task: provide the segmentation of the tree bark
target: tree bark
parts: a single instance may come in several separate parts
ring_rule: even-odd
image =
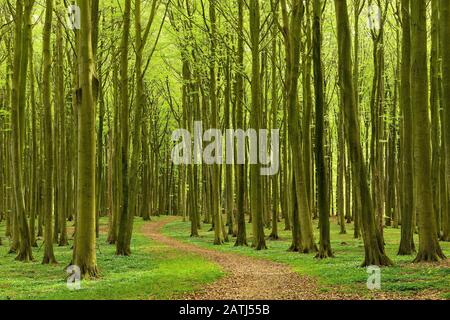
[[[316,257],[321,259],[333,257],[330,240],[330,224],[329,220],[330,212],[330,205],[328,187],[329,189],[329,178],[325,163],[324,136],[324,79],[322,67],[321,29],[322,11],[322,4],[320,0],[314,0],[313,5],[313,55],[314,77],[315,99],[316,123],[315,129],[316,155],[316,165],[318,186],[318,206],[320,222],[320,242],[319,251]]]
[[[433,200],[431,180],[431,133],[429,120],[428,99],[427,48],[427,35],[426,4],[426,0],[415,0],[411,2],[411,42],[412,46],[411,59],[411,80],[412,86],[411,90],[413,117],[413,126],[414,180],[416,184],[416,194],[417,198],[415,203],[418,216],[419,234],[419,249],[415,262],[430,261],[438,261],[445,258],[438,241],[436,227],[435,213],[433,209]],[[443,55],[449,52],[444,49],[445,43],[443,49]]]
[[[96,159],[95,122],[95,97],[97,90],[98,83],[94,73],[95,64],[92,48],[92,24],[89,0],[82,0],[79,2],[81,13],[80,48],[79,55],[80,63],[79,82],[80,88],[77,95],[79,100],[78,121],[78,166],[77,201],[76,243],[74,247],[74,254],[73,263],[80,268],[82,277],[97,277],[98,273],[96,255],[96,231],[95,233],[96,221],[95,202],[96,196],[95,187],[96,167],[95,169]]]
[[[367,180],[367,172],[360,140],[360,129],[355,102],[355,94],[353,86],[354,85],[352,73],[351,50],[351,35],[346,0],[335,0],[336,18],[339,55],[339,69],[341,92],[343,98],[342,111],[344,114],[346,140],[349,146],[352,170],[355,181],[359,187],[361,198],[361,221],[363,237],[365,249],[365,259],[362,265],[365,266],[374,265],[383,266],[392,265],[392,263],[385,253],[383,240],[376,227],[375,218],[375,214]]]
[[[402,57],[400,87],[400,106],[403,117],[402,169],[403,179],[402,198],[401,237],[398,255],[411,255],[415,250],[413,235],[414,194],[413,189],[414,184],[413,175],[413,144],[412,137],[413,133],[411,93],[411,42],[410,31],[411,27],[410,16],[410,0],[401,0],[401,6],[402,28]]]
[[[442,99],[443,117],[441,121],[442,123],[442,132],[445,133],[443,148],[445,161],[445,184],[446,194],[445,192],[441,195],[446,203],[442,206],[444,207],[442,211],[443,234],[442,239],[445,241],[450,241],[450,43],[447,41],[450,36],[450,3],[447,1],[440,1],[441,9],[440,30],[441,34],[442,60]]]
[[[252,110],[250,117],[250,127],[258,132],[261,128],[262,117],[261,110],[261,84],[260,79],[261,75],[260,68],[260,58],[259,54],[260,42],[260,8],[258,0],[250,0],[249,12],[250,18],[250,35],[252,47],[252,82],[251,86]],[[253,232],[253,241],[252,246],[257,250],[262,250],[267,249],[264,233],[263,214],[262,180],[260,174],[260,166],[257,164],[250,164],[250,171],[251,186],[250,191],[250,201],[252,218]]]

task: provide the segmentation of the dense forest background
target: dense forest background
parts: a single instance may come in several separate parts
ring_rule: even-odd
[[[33,261],[33,247],[43,238],[43,264],[56,263],[53,246],[64,246],[73,251],[71,263],[80,267],[84,276],[97,277],[96,246],[102,216],[108,218],[107,239],[118,255],[130,256],[134,220],[149,220],[158,215],[176,215],[191,223],[190,237],[200,236],[204,225],[212,226],[215,246],[230,241],[259,250],[270,249],[269,240],[278,240],[280,229],[291,230],[291,252],[314,253],[320,259],[334,257],[329,224],[339,224],[341,235],[350,231],[364,242],[363,265],[391,266],[394,262],[385,252],[384,228],[401,228],[397,255],[410,255],[413,262],[431,262],[446,259],[440,243],[450,239],[450,1],[402,0],[305,1],[297,0],[168,0],[118,1],[80,0],[75,3],[61,0],[1,0],[0,9],[0,223],[6,227],[2,245],[10,237],[9,250],[19,261]],[[260,164],[175,165],[171,160],[172,132],[180,127],[193,132],[195,121],[203,121],[203,128],[233,129],[280,129],[280,172],[273,176],[260,176]],[[246,222],[252,222],[251,238],[247,235]],[[420,236],[415,244],[414,233]]]

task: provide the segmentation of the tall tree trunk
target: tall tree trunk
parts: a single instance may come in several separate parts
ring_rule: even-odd
[[[96,255],[96,235],[95,230],[96,222],[95,201],[96,197],[95,186],[95,171],[96,155],[95,132],[95,96],[98,91],[98,82],[95,76],[94,71],[95,65],[91,42],[92,36],[92,23],[89,0],[82,0],[79,2],[81,13],[80,46],[79,58],[80,62],[79,82],[80,88],[77,94],[79,103],[78,118],[78,167],[77,202],[76,243],[74,247],[74,254],[73,263],[80,268],[82,277],[95,277],[98,275]]]
[[[450,44],[448,41],[450,34],[450,3],[447,1],[440,1],[441,9],[441,17],[440,22],[441,26],[440,33],[441,31],[442,62],[442,107],[444,111],[442,121],[442,130],[445,134],[443,148],[442,148],[445,153],[445,178],[446,192],[441,195],[446,202],[442,211],[443,223],[443,235],[442,239],[445,241],[450,241]]]
[[[234,206],[233,181],[233,165],[229,164],[225,164],[225,210],[227,219],[228,231],[228,235],[235,235],[234,220],[233,212]],[[224,67],[225,79],[225,99],[224,122],[225,130],[231,129],[230,126],[231,125],[230,118],[231,96],[231,63],[230,58],[228,53]],[[228,149],[226,149],[226,152],[232,152]]]
[[[123,18],[123,30],[121,42],[121,64],[120,68],[121,112],[121,156],[122,199],[118,230],[118,238],[116,244],[116,254],[128,256],[131,252],[128,231],[129,233],[129,225],[134,216],[134,212],[131,212],[129,204],[130,200],[129,197],[130,193],[129,186],[129,103],[128,80],[128,46],[130,30],[130,22],[131,0],[126,0],[125,3]]]
[[[324,78],[322,69],[321,46],[322,4],[320,0],[314,0],[313,5],[313,54],[314,76],[315,100],[316,122],[315,130],[316,154],[316,165],[318,185],[318,207],[320,222],[320,242],[319,251],[316,257],[321,259],[333,256],[330,240],[330,224],[329,219],[330,213],[329,192],[328,194],[329,178],[325,163],[325,154],[324,145],[325,141],[324,132]]]
[[[113,200],[111,212],[111,222],[108,234],[108,244],[115,244],[117,239],[118,223],[120,213],[121,195],[122,186],[121,181],[121,148],[120,125],[120,115],[119,90],[118,67],[116,63],[113,67],[112,83],[113,81],[113,105],[114,109],[113,114],[113,126],[112,130],[113,140],[112,154],[114,159],[113,164],[113,182],[112,180],[113,188]],[[116,49],[112,51],[116,54]]]
[[[439,238],[441,228],[440,217],[440,201],[439,197],[440,185],[439,156],[440,152],[439,135],[439,111],[440,107],[439,102],[439,87],[440,83],[439,78],[439,30],[439,0],[432,0],[431,5],[432,9],[431,26],[431,47],[430,70],[430,98],[431,120],[431,138],[432,160],[431,168],[432,180],[433,208],[435,215],[437,228],[436,230]]]
[[[342,111],[344,114],[346,140],[349,146],[352,170],[355,181],[359,187],[361,198],[361,221],[363,237],[365,249],[365,259],[362,266],[376,265],[380,266],[391,265],[391,260],[385,255],[384,244],[382,238],[376,227],[375,218],[375,214],[367,180],[367,172],[360,140],[360,129],[355,102],[354,84],[352,73],[351,50],[351,34],[346,0],[335,0],[336,18],[339,55],[339,69],[341,92],[343,99]]]
[[[290,250],[306,253],[317,251],[317,248],[315,244],[310,213],[310,207],[308,202],[305,182],[304,169],[302,158],[302,146],[300,125],[298,110],[298,86],[301,33],[301,26],[303,11],[303,2],[299,0],[294,0],[292,4],[291,20],[289,20],[286,0],[281,1],[283,24],[283,33],[285,37],[287,68],[287,73],[286,80],[288,91],[287,97],[288,113],[288,131],[293,160],[292,162],[293,174],[292,194],[293,200],[291,205],[293,206],[292,217],[293,230],[292,228],[293,240]]]
[[[272,47],[271,68],[272,84],[271,99],[272,129],[278,129],[278,90],[277,67],[277,57],[278,53],[277,49],[278,45],[277,43],[278,29],[277,22],[278,24],[278,1],[271,0],[271,5],[273,18],[276,22],[272,28]],[[278,223],[279,201],[280,198],[278,188],[279,174],[274,175],[276,176],[271,177],[272,187],[272,230],[269,238],[276,241],[279,237],[278,232]]]
[[[29,66],[30,92],[32,120],[32,164],[31,193],[32,193],[31,198],[30,227],[30,240],[33,247],[37,247],[36,236],[36,223],[35,221],[39,211],[39,204],[38,200],[39,188],[38,174],[39,166],[39,160],[38,155],[39,147],[37,139],[38,134],[37,127],[37,107],[35,93],[35,83],[33,51],[33,44],[31,40],[32,30],[30,30],[30,35],[28,43],[29,47]],[[6,194],[2,196],[5,201]],[[0,186],[1,189],[4,186]]]
[[[354,0],[354,56],[353,75],[354,87],[355,103],[355,107],[357,114],[357,121],[359,121],[360,117],[359,107],[360,103],[359,82],[360,67],[359,63],[360,59],[360,55],[359,26],[360,16],[365,6],[366,0]],[[352,205],[352,209],[355,214],[353,215],[354,225],[354,238],[360,238],[360,225],[361,211],[360,202],[361,198],[358,187],[355,182],[355,177],[351,176],[352,198],[353,201]],[[345,169],[352,174],[353,170],[351,170],[351,161],[348,161],[350,166]],[[344,117],[344,116],[341,111],[341,116]],[[346,212],[346,216],[350,213]],[[351,175],[347,175],[346,178],[350,176]],[[348,146],[346,150],[349,150]]]
[[[345,201],[347,200],[344,195],[348,196],[348,194],[344,192],[345,188],[345,183],[344,178],[347,178],[346,171],[345,143],[344,136],[344,127],[343,116],[342,112],[338,111],[338,115],[337,119],[338,123],[337,127],[338,133],[337,132],[339,155],[338,153],[337,176],[336,186],[337,198],[337,209],[339,218],[340,234],[346,234],[346,224],[345,217],[347,213],[345,209]],[[342,105],[342,97],[340,97],[340,102]]]
[[[250,117],[250,127],[258,132],[261,128],[262,117],[261,110],[261,84],[260,79],[261,75],[260,68],[260,58],[259,54],[260,42],[260,8],[258,0],[250,0],[249,10],[250,20],[250,35],[252,47],[252,83],[251,87],[252,107],[252,111]],[[257,250],[262,250],[267,249],[264,233],[263,214],[262,191],[262,180],[260,174],[260,166],[257,164],[250,164],[250,176],[251,182],[250,197],[253,231],[253,241],[252,246]]]
[[[209,75],[210,87],[209,91],[211,116],[211,128],[219,128],[218,110],[216,80],[216,42],[217,32],[216,9],[216,0],[210,0],[209,16],[210,20],[210,52]],[[220,170],[219,164],[214,163],[210,169],[211,177],[211,212],[214,223],[214,245],[220,245],[224,243],[224,237],[222,227],[222,216],[220,208],[220,184],[219,180]],[[216,144],[219,142],[215,141],[213,142]]]
[[[402,201],[401,234],[400,244],[398,254],[401,255],[411,255],[415,250],[413,235],[414,194],[413,189],[414,184],[413,175],[413,143],[412,139],[413,133],[411,91],[411,40],[410,31],[411,27],[410,16],[410,0],[401,0],[402,31],[402,57],[400,87],[400,106],[403,117],[402,167],[403,179]]]
[[[429,120],[427,58],[427,35],[426,4],[426,0],[415,0],[411,2],[411,42],[412,46],[411,59],[411,80],[412,86],[411,90],[413,118],[413,123],[414,181],[416,184],[416,194],[417,198],[415,203],[418,216],[419,234],[419,249],[415,262],[430,261],[437,261],[445,258],[439,244],[437,236],[435,214],[433,206],[433,200],[431,180],[431,147],[430,143],[431,139],[431,133]],[[444,43],[443,50],[443,56],[450,53],[444,49],[446,45]]]
[[[15,260],[24,261],[28,261],[33,259],[32,254],[30,233],[26,213],[24,179],[23,181],[22,159],[24,151],[25,131],[25,110],[26,98],[25,100],[28,60],[28,46],[27,42],[31,26],[31,14],[34,1],[27,0],[24,8],[22,0],[16,1],[16,24],[15,41],[14,66],[13,84],[11,93],[12,97],[12,138],[13,142],[12,149],[12,166],[15,206],[14,225],[14,236],[18,241],[18,254]]]
[[[303,86],[304,98],[303,96],[304,112],[302,121],[303,133],[303,157],[306,189],[308,197],[308,202],[310,207],[310,211],[313,215],[313,219],[317,219],[317,213],[315,209],[315,193],[313,188],[314,172],[314,158],[312,144],[312,136],[311,138],[312,131],[311,126],[313,102],[312,100],[311,79],[311,71],[312,67],[311,58],[312,46],[310,5],[307,1],[304,6],[306,11],[305,22],[305,32],[306,42],[303,50],[303,80],[304,78]]]
[[[50,89],[50,80],[52,59],[50,50],[50,43],[53,9],[53,0],[47,0],[46,4],[45,25],[43,35],[43,92],[43,103],[45,111],[45,136],[46,140],[45,145],[46,163],[45,176],[45,191],[44,195],[46,204],[45,209],[45,229],[44,236],[45,248],[43,260],[43,263],[56,263],[53,251],[53,236],[52,217],[54,209],[53,185],[54,179],[54,158],[53,149],[52,126],[52,107]]]
[[[57,112],[59,119],[59,130],[58,139],[59,143],[58,156],[59,159],[58,164],[58,188],[59,196],[58,207],[60,238],[58,242],[60,247],[68,245],[66,222],[67,218],[67,195],[70,191],[66,189],[66,172],[67,168],[66,163],[66,150],[67,146],[66,141],[65,106],[64,75],[64,51],[62,23],[60,21],[57,25],[56,36],[57,36],[56,51],[57,70],[56,75],[57,88],[56,101],[58,112]]]
[[[238,0],[238,37],[237,60],[236,85],[236,105],[237,129],[244,130],[244,80],[243,76],[244,68],[244,0]],[[238,183],[237,184],[238,189],[236,190],[237,204],[237,236],[235,246],[247,246],[246,232],[245,209],[245,192],[244,194],[246,180],[245,175],[245,164],[237,164],[236,167]],[[245,150],[235,150],[238,152],[242,152]]]

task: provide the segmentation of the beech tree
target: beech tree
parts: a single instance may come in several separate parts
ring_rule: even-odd
[[[43,58],[44,62],[43,81],[43,102],[45,110],[45,136],[47,141],[45,149],[46,159],[45,198],[46,203],[45,210],[45,230],[44,234],[45,238],[45,252],[43,260],[43,263],[56,263],[53,251],[53,229],[52,218],[54,210],[54,203],[53,184],[54,180],[53,175],[54,169],[52,127],[52,106],[50,94],[50,75],[51,61],[52,59],[50,49],[50,37],[52,26],[53,4],[53,0],[48,0],[46,3],[46,11],[43,37]]]
[[[411,43],[410,28],[411,24],[410,19],[410,0],[401,0],[401,7],[402,29],[402,53],[401,76],[400,99],[400,106],[403,117],[402,166],[403,179],[402,202],[402,217],[401,240],[398,255],[410,255],[415,249],[413,235],[414,195],[413,164],[413,129],[411,91]]]
[[[251,127],[258,131],[261,127],[262,116],[261,111],[261,98],[260,94],[261,90],[260,76],[261,78],[260,67],[260,52],[259,48],[260,42],[260,12],[259,1],[255,0],[251,0],[249,7],[252,59],[252,85],[251,89],[252,103],[252,113],[250,121]],[[251,182],[250,197],[252,217],[253,233],[253,241],[252,245],[257,250],[267,249],[265,240],[263,218],[262,213],[262,202],[260,168],[260,165],[250,165],[250,180]]]
[[[441,131],[443,134],[441,144],[442,163],[445,164],[445,174],[443,178],[443,186],[441,195],[443,202],[441,206],[443,233],[442,239],[445,241],[450,241],[450,168],[450,132],[449,128],[450,124],[450,71],[450,58],[448,55],[450,52],[450,46],[446,39],[450,33],[450,23],[448,19],[450,15],[450,7],[449,3],[441,1],[440,3],[440,30],[442,69],[442,100],[443,116],[441,120]]]
[[[367,179],[367,172],[360,141],[360,132],[359,123],[357,119],[357,111],[355,107],[355,99],[353,83],[351,52],[351,40],[348,11],[346,0],[335,0],[336,19],[339,50],[339,66],[341,94],[343,98],[342,105],[345,123],[345,130],[346,140],[349,146],[350,152],[351,165],[353,172],[353,176],[360,190],[361,216],[362,232],[365,249],[365,258],[362,266],[377,265],[391,265],[392,261],[387,257],[385,253],[383,240],[375,222],[375,215]]]
[[[116,255],[131,255],[130,243],[131,237],[130,227],[134,217],[130,210],[129,169],[129,111],[128,70],[128,51],[130,27],[131,5],[131,0],[126,0],[123,15],[123,30],[120,47],[120,59],[121,63],[120,68],[120,99],[121,105],[120,120],[121,152],[120,150],[121,164],[121,180],[122,195],[121,208],[119,217],[118,234],[116,245]]]
[[[415,206],[418,215],[419,229],[419,247],[417,256],[414,262],[429,261],[437,261],[445,258],[438,241],[435,216],[433,208],[433,202],[431,182],[431,133],[429,119],[429,112],[427,62],[427,41],[426,2],[418,0],[410,2],[411,10],[411,87],[413,130],[414,178],[416,185],[416,197]],[[445,13],[445,4],[442,8]]]
[[[292,251],[308,253],[317,249],[315,245],[310,214],[310,208],[307,197],[304,176],[304,168],[301,160],[301,146],[299,122],[299,118],[297,110],[298,106],[298,81],[300,65],[299,64],[300,54],[301,24],[303,12],[303,2],[295,0],[292,4],[292,10],[289,21],[289,15],[286,0],[281,1],[284,40],[285,44],[286,58],[287,63],[286,70],[286,77],[288,120],[288,130],[290,145],[292,156],[295,160],[292,164],[293,175],[292,190],[292,225],[292,244],[290,250]]]
[[[11,97],[12,113],[11,119],[12,125],[12,166],[14,193],[15,210],[12,222],[14,229],[14,239],[10,252],[18,252],[16,260],[25,261],[33,260],[30,232],[25,210],[26,210],[23,180],[22,161],[25,139],[25,98],[27,78],[28,56],[28,45],[30,26],[30,19],[32,8],[34,2],[30,0],[26,1],[24,5],[24,0],[17,0],[16,4],[15,21],[15,36],[14,40],[15,48],[13,63],[13,69],[14,71],[12,79]]]
[[[77,211],[76,234],[73,256],[73,264],[79,267],[83,277],[96,277],[98,274],[96,254],[96,234],[95,229],[96,225],[95,200],[95,169],[96,150],[95,129],[95,96],[98,89],[98,82],[94,70],[95,66],[92,48],[92,21],[90,8],[91,2],[88,0],[82,0],[80,4],[81,19],[80,24],[79,55],[80,61],[79,88],[77,92],[78,103],[78,165],[77,198]]]
[[[236,104],[236,129],[244,130],[244,48],[244,0],[237,0],[238,8],[238,17],[237,30],[238,34],[237,55],[236,90],[235,88]],[[245,186],[246,182],[245,175],[245,164],[238,164],[236,167],[236,172],[237,186],[236,190],[237,204],[237,212],[236,216],[237,224],[237,237],[235,245],[238,246],[247,246],[245,217]],[[243,153],[245,150],[237,150],[235,151]]]
[[[317,179],[322,182],[318,186],[318,207],[320,219],[320,242],[318,258],[325,258],[333,256],[330,241],[329,211],[330,207],[329,202],[328,186],[329,182],[328,173],[325,168],[324,145],[324,100],[323,85],[324,81],[322,72],[321,37],[322,4],[320,0],[315,0],[313,4],[313,10],[314,14],[313,23],[313,50],[314,72],[315,99],[316,117],[316,130],[315,134],[316,146],[316,157]]]

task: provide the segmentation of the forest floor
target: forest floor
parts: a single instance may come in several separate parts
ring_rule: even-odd
[[[295,272],[287,265],[257,258],[222,252],[179,241],[162,234],[161,230],[167,223],[177,221],[179,218],[171,217],[160,221],[146,224],[143,229],[143,233],[155,241],[184,252],[194,253],[214,262],[221,266],[228,275],[196,292],[180,297],[184,299],[205,300],[310,300],[342,299],[354,297],[336,292],[322,292],[318,289],[317,284],[313,277],[303,276]]]
[[[148,238],[141,233],[142,227],[145,223],[139,217],[135,221],[135,229],[131,245],[132,255],[128,257],[115,256],[115,245],[111,245],[106,242],[107,218],[101,218],[101,233],[97,243],[97,262],[100,273],[100,278],[93,280],[82,280],[80,290],[72,291],[68,289],[66,282],[67,275],[65,269],[71,261],[73,240],[71,230],[71,223],[68,223],[69,228],[69,246],[60,247],[54,244],[54,250],[58,265],[41,265],[43,253],[42,239],[38,239],[38,247],[33,249],[34,261],[27,263],[15,261],[15,254],[8,254],[9,246],[9,240],[3,237],[5,224],[0,222],[0,234],[3,238],[0,247],[0,300],[78,300],[129,299],[137,300],[158,299],[168,299],[191,292],[223,276],[222,270],[215,264],[195,254],[191,254],[174,249]],[[154,216],[152,223],[157,223],[158,218]]]
[[[290,231],[280,231],[280,240],[267,242],[269,250],[257,251],[249,247],[234,247],[235,238],[221,246],[213,246],[213,232],[209,230],[210,225],[204,224],[200,233],[201,237],[189,238],[190,223],[181,221],[177,218],[167,218],[144,226],[143,232],[155,240],[182,251],[198,254],[220,265],[226,271],[226,276],[198,291],[183,298],[190,299],[365,299],[450,299],[450,259],[436,264],[411,264],[414,256],[400,257],[396,256],[399,238],[399,229],[385,228],[386,249],[396,266],[381,269],[381,290],[371,291],[367,289],[368,275],[365,268],[360,267],[364,253],[362,241],[352,237],[353,229],[351,225],[347,225],[348,234],[339,236],[339,228],[334,221],[331,226],[332,242],[335,258],[320,260],[315,259],[313,254],[303,254],[287,252],[290,242]],[[446,255],[450,257],[450,243],[440,243]],[[251,239],[251,225],[247,224],[248,239]]]
[[[15,254],[8,254],[9,240],[3,237],[0,247],[0,299],[139,299],[188,299],[192,300],[215,299],[409,299],[450,299],[450,260],[437,264],[412,264],[413,256],[396,257],[400,233],[399,229],[385,228],[386,250],[395,263],[394,267],[382,269],[381,291],[373,292],[366,289],[367,276],[366,269],[359,267],[364,253],[362,241],[353,239],[351,225],[347,225],[348,235],[339,235],[339,229],[334,220],[331,225],[332,245],[336,257],[332,259],[318,260],[312,255],[287,252],[290,242],[290,231],[280,231],[280,241],[267,241],[269,250],[257,251],[249,247],[234,247],[234,239],[220,246],[213,246],[213,233],[209,224],[203,224],[198,238],[190,238],[190,222],[184,222],[178,217],[154,217],[147,223],[136,217],[130,257],[115,256],[115,246],[106,242],[108,218],[101,218],[101,233],[97,243],[97,261],[101,276],[95,280],[82,280],[80,290],[70,291],[67,286],[65,269],[70,262],[72,254],[72,230],[69,223],[69,245],[64,247],[54,246],[55,256],[59,263],[55,265],[42,265],[43,247],[42,239],[38,238],[38,247],[33,248],[34,261],[27,263],[14,261]],[[440,243],[445,253],[450,258],[450,243]],[[5,233],[5,224],[0,222],[0,236]],[[247,229],[248,239],[251,239],[252,229],[249,223]]]

